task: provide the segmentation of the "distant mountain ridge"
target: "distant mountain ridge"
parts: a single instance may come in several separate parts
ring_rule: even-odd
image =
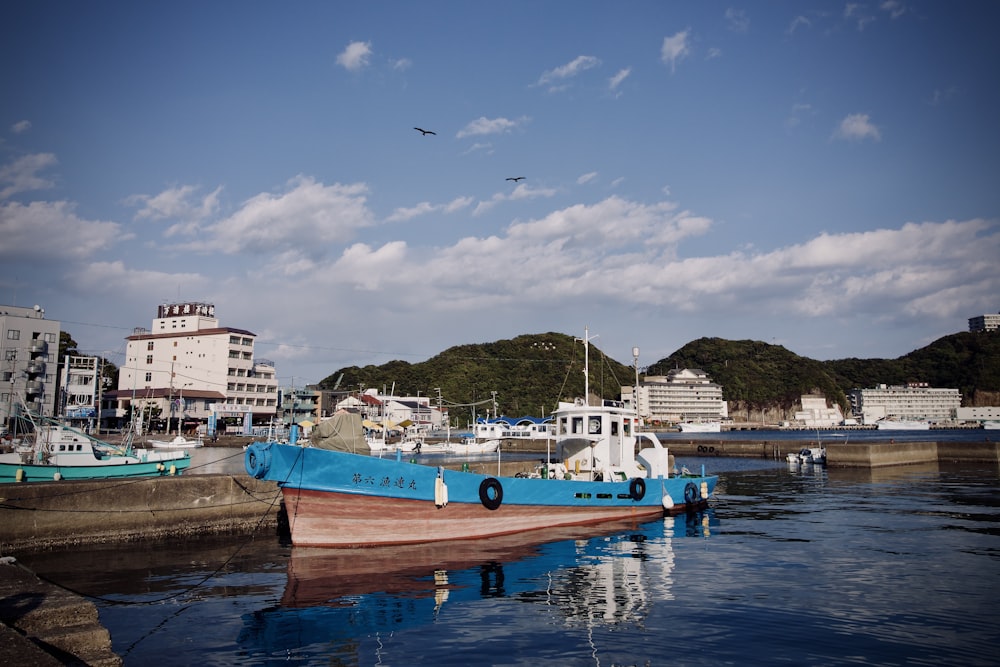
[[[641,371],[639,376],[664,375],[672,368],[700,368],[722,387],[732,412],[786,414],[793,410],[803,394],[820,394],[847,409],[847,393],[854,388],[922,382],[935,387],[959,388],[965,405],[1000,405],[1000,334],[961,332],[947,336],[897,359],[849,359],[818,361],[797,355],[784,347],[753,340],[698,338]],[[491,411],[494,391],[499,412],[513,416],[548,414],[558,402],[584,395],[584,350],[577,338],[551,331],[487,343],[455,346],[423,362],[391,361],[380,366],[344,367],[321,381],[320,386],[329,389],[339,382],[339,389],[376,388],[399,395],[428,395],[436,402],[440,389],[441,403],[451,408],[453,416],[483,415],[488,407]],[[590,345],[590,393],[605,398],[619,398],[621,386],[633,385],[636,370],[605,355],[597,346]]]

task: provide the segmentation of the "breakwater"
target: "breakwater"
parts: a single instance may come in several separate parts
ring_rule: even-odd
[[[281,493],[274,483],[256,480],[246,475],[206,474],[119,480],[81,480],[0,485],[0,552],[6,554],[22,550],[34,550],[98,542],[123,542],[211,533],[248,533],[263,527],[276,525]]]

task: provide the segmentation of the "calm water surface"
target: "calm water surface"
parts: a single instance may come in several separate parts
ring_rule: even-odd
[[[702,514],[584,533],[551,533],[547,544],[525,544],[517,539],[420,548],[352,551],[293,549],[269,534],[249,538],[225,538],[20,556],[23,563],[60,584],[94,596],[117,653],[130,665],[273,665],[467,665],[471,664],[646,665],[790,664],[795,665],[995,665],[1000,632],[1000,486],[996,466],[911,466],[871,471],[801,468],[763,460],[682,458],[678,463],[720,472],[720,484],[711,510]]]

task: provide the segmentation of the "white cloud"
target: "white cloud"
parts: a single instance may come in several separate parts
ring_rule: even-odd
[[[598,172],[590,172],[582,175],[578,177],[576,182],[581,185],[589,182],[593,180],[598,176]]]
[[[445,204],[432,204],[429,202],[422,202],[412,207],[402,207],[398,208],[386,218],[386,222],[396,222],[405,221],[420,216],[436,212],[440,212],[448,214],[453,213],[468,207],[474,200],[470,197],[459,197]]]
[[[543,72],[538,81],[538,85],[547,85],[559,82],[577,75],[582,72],[595,67],[602,63],[597,57],[581,55],[565,65]]]
[[[120,241],[132,238],[118,223],[107,221],[87,220],[76,215],[74,204],[64,201],[48,202],[36,201],[26,205],[15,202],[0,202],[0,259],[6,264],[38,261],[85,260],[92,257],[98,252],[107,250]]]
[[[664,38],[661,50],[661,59],[663,63],[669,65],[672,73],[675,69],[675,64],[690,54],[690,49],[688,44],[689,30],[685,30]]]
[[[891,19],[896,19],[903,15],[907,10],[906,6],[898,0],[884,0],[880,5],[881,9],[889,13]]]
[[[209,219],[217,213],[219,206],[219,196],[222,190],[221,186],[201,198],[196,197],[199,186],[184,185],[170,188],[156,195],[139,194],[128,197],[125,201],[127,205],[140,207],[134,217],[138,220],[146,219],[155,220],[169,219],[186,223],[192,223]]]
[[[495,193],[489,200],[479,201],[472,213],[475,216],[480,215],[500,203],[507,201],[522,200],[551,197],[556,194],[556,190],[552,188],[543,188],[530,186],[524,183],[519,183],[513,190],[508,193],[501,192]]]
[[[618,87],[631,73],[631,67],[627,68],[624,68],[620,70],[613,76],[609,79],[609,89],[614,92]]]
[[[225,219],[204,226],[202,235],[188,247],[192,250],[202,252],[218,252],[229,255],[245,253],[252,255],[285,252],[316,260],[325,255],[331,245],[339,245],[354,235],[358,229],[375,225],[374,217],[366,206],[367,187],[363,184],[341,184],[325,185],[305,176],[300,176],[289,181],[285,191],[277,194],[261,193],[244,202],[240,209]]]
[[[17,134],[21,134],[28,131],[32,126],[31,122],[28,120],[22,120],[13,124],[10,129],[12,133]]]
[[[745,11],[733,8],[727,8],[724,14],[728,29],[735,32],[746,33],[749,29],[750,21]]]
[[[465,138],[465,137],[507,133],[528,121],[526,116],[516,120],[512,120],[502,117],[490,119],[485,117],[481,117],[470,122],[456,134],[456,138]]]
[[[811,21],[806,17],[798,14],[791,22],[786,32],[788,35],[794,34],[799,27],[811,27]]]
[[[37,172],[58,163],[55,155],[48,153],[38,153],[23,156],[0,168],[0,200],[4,200],[17,193],[27,191],[48,189],[54,187],[54,181],[39,177]]]
[[[368,65],[372,50],[370,42],[351,42],[336,58],[336,62],[349,71],[356,72]]]
[[[833,136],[837,138],[852,141],[859,141],[867,139],[871,139],[877,141],[881,141],[881,134],[878,128],[872,123],[868,114],[850,114],[841,121]]]
[[[405,58],[399,58],[401,59],[394,60],[391,64],[392,69],[399,71],[405,71],[409,69],[412,65],[412,60]]]
[[[868,13],[865,5],[858,3],[846,3],[843,15],[844,18],[855,22],[858,31],[863,31],[868,25],[876,20],[875,16]]]
[[[488,155],[494,152],[492,143],[488,142],[483,143],[477,142],[471,145],[467,150],[463,152],[463,155],[469,154],[475,152],[481,152]]]

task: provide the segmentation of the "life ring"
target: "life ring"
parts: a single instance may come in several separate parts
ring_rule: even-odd
[[[490,510],[496,510],[501,506],[503,498],[503,491],[501,483],[496,478],[488,477],[483,480],[479,487],[479,496],[483,506]]]
[[[643,498],[646,490],[646,486],[644,481],[642,478],[636,477],[631,480],[629,490],[630,488],[630,495],[632,499],[638,501]]]
[[[699,497],[698,487],[693,483],[690,482],[686,484],[684,491],[684,497],[685,503],[691,505],[697,502]]]

